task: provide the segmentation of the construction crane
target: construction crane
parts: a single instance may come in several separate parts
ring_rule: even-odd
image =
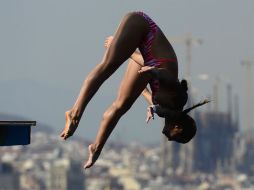
[[[191,76],[191,72],[192,54],[192,49],[194,45],[200,45],[204,42],[203,41],[202,39],[193,37],[190,33],[187,34],[181,37],[168,38],[171,43],[176,44],[184,44],[186,47],[186,61],[185,78],[188,80],[190,80]]]
[[[252,136],[252,129],[251,125],[252,125],[251,121],[252,113],[251,106],[252,98],[252,94],[251,96],[252,91],[251,86],[252,88],[251,79],[251,68],[253,63],[249,60],[245,60],[241,62],[241,65],[244,67],[245,71],[245,124],[246,128],[245,129],[247,141],[251,140]]]

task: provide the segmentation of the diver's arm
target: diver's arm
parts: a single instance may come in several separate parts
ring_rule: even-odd
[[[152,99],[152,95],[150,91],[149,91],[147,87],[143,90],[142,94],[149,105],[147,109],[146,121],[147,123],[152,119],[154,119],[154,113],[152,109],[151,110],[151,105],[153,105]]]
[[[149,105],[152,105],[153,104],[152,100],[152,96],[150,91],[149,91],[147,87],[143,90],[142,94],[145,99]]]

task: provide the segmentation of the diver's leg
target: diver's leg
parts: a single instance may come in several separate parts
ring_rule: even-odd
[[[100,127],[95,140],[93,144],[89,145],[88,149],[89,151],[89,157],[84,167],[87,168],[91,167],[97,159],[103,147],[114,128],[121,117],[121,116],[127,112],[142,92],[147,85],[151,77],[147,74],[144,73],[139,75],[138,71],[141,67],[133,61],[131,59],[129,63],[124,77],[120,86],[116,100],[113,103],[106,111],[103,116],[103,118],[101,122]]]
[[[120,65],[129,58],[139,45],[144,37],[147,33],[149,29],[148,23],[141,16],[134,13],[131,13],[126,15],[120,24],[115,34],[111,45],[108,49],[101,63],[93,69],[85,80],[81,89],[78,97],[72,109],[66,112],[66,122],[65,127],[63,131],[60,136],[64,139],[66,139],[72,135],[75,131],[77,127],[83,113],[88,103],[104,81],[115,72]]]

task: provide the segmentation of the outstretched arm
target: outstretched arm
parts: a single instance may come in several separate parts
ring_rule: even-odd
[[[154,104],[152,102],[152,97],[151,93],[148,89],[147,87],[143,90],[142,94],[145,99],[149,105],[150,105]]]
[[[154,119],[154,112],[151,107],[153,104],[152,99],[152,95],[150,91],[149,91],[147,87],[143,90],[142,94],[149,105],[147,109],[147,115],[146,120],[147,124],[151,119]]]
[[[181,117],[182,113],[181,111],[174,111],[164,107],[162,107],[159,105],[154,105],[152,102],[151,93],[150,95],[148,89],[145,89],[142,93],[142,94],[145,98],[149,104],[149,105],[147,109],[147,116],[146,120],[147,124],[151,119],[154,119],[154,113],[155,113],[160,117],[167,118],[176,119]]]

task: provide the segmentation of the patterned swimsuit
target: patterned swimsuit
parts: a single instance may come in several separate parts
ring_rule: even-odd
[[[158,67],[163,63],[167,62],[167,63],[171,62],[172,63],[177,63],[177,59],[155,58],[152,53],[152,43],[159,28],[156,24],[149,16],[142,12],[136,12],[136,14],[140,15],[148,22],[150,30],[142,43],[139,47],[139,49],[141,53],[144,60],[144,65],[149,66],[153,66]],[[156,93],[158,92],[159,88],[159,80],[157,79],[152,79],[149,83],[152,91],[152,95],[153,103],[157,104],[156,103],[156,101],[154,99]]]

